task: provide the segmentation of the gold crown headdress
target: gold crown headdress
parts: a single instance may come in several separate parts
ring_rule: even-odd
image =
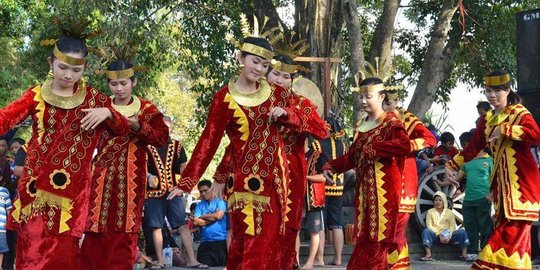
[[[259,29],[259,24],[258,19],[254,15],[254,24],[253,31],[250,30],[250,26],[245,15],[241,13],[240,18],[241,29],[243,36],[243,38],[252,37],[266,38],[271,45],[275,44],[278,40],[282,38],[282,35],[280,27],[273,27],[263,32],[265,26],[269,19],[265,16],[263,24]],[[231,36],[226,36],[227,40],[234,44],[235,48],[245,52],[260,56],[266,59],[270,60],[274,57],[274,52],[265,48],[249,43],[242,43],[238,41]]]
[[[123,44],[119,39],[115,39],[110,45],[98,47],[92,47],[88,49],[94,53],[94,54],[102,59],[105,64],[109,64],[117,60],[123,60],[128,62],[133,63],[135,59],[140,45],[141,39],[136,39],[132,41],[127,41]],[[134,76],[135,72],[145,71],[148,68],[141,66],[135,66],[122,70],[96,70],[95,73],[101,75],[106,74],[108,79],[112,80],[119,79],[128,79]]]
[[[484,82],[485,86],[492,87],[493,87],[505,84],[511,81],[510,76],[507,72],[506,74],[493,76],[484,76]]]
[[[289,57],[293,60],[297,57],[301,55],[309,49],[310,45],[306,39],[301,39],[293,43],[292,39],[294,35],[294,31],[287,41],[282,33],[282,42],[274,44],[274,48],[277,55],[284,55]],[[309,72],[309,69],[297,64],[287,64],[275,59],[271,59],[271,64],[272,68],[281,71],[289,73],[295,73],[300,70],[300,71]]]
[[[74,18],[66,14],[62,14],[62,17],[58,16],[52,16],[52,22],[58,29],[62,36],[75,38],[83,41],[95,37],[101,33],[100,29],[93,31],[88,32],[88,27],[91,23],[91,21],[83,16],[79,16]],[[57,39],[51,38],[47,38],[40,41],[40,46],[49,46],[54,45],[53,53],[56,58],[70,65],[82,65],[86,63],[86,57],[80,58],[72,57],[65,54],[61,52],[58,48],[56,44]]]
[[[373,85],[364,86],[356,87],[351,87],[351,91],[355,92],[364,93],[370,93],[382,91],[386,90],[384,84],[386,82],[391,78],[392,73],[394,69],[394,65],[390,61],[384,60],[380,64],[379,57],[375,57],[375,66],[365,60],[364,64],[359,71],[354,77],[357,86],[361,81],[367,78],[374,77],[380,78],[384,83]]]

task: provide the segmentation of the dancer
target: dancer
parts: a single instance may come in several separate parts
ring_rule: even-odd
[[[287,221],[285,234],[282,237],[281,249],[276,249],[279,254],[274,255],[281,259],[280,269],[293,269],[294,266],[298,266],[296,250],[296,241],[302,219],[302,208],[306,192],[307,182],[307,168],[305,154],[305,143],[308,134],[317,139],[323,139],[327,137],[326,125],[319,115],[316,106],[306,97],[290,92],[290,106],[295,107],[299,109],[303,125],[302,130],[305,132],[300,132],[290,129],[285,129],[283,136],[287,158],[289,162],[290,174],[288,186],[289,190],[287,197],[289,210],[287,214]],[[274,56],[271,65],[271,70],[267,73],[268,82],[275,84],[290,90],[292,85],[293,79],[300,65],[294,65],[292,59],[302,52],[282,50],[288,54]]]
[[[180,185],[170,193],[169,199],[185,191],[189,192],[201,177],[214,155],[225,131],[231,141],[232,155],[235,168],[234,177],[230,177],[227,182],[229,215],[232,229],[232,240],[227,260],[227,269],[274,269],[278,259],[272,256],[261,256],[261,254],[270,254],[279,234],[285,234],[285,217],[287,210],[286,194],[288,194],[288,164],[280,131],[282,126],[301,128],[301,121],[296,109],[288,107],[288,91],[280,86],[268,84],[262,77],[266,74],[273,56],[272,47],[268,41],[257,34],[243,33],[247,36],[240,46],[241,55],[237,58],[241,66],[240,75],[232,78],[229,83],[215,94],[210,108],[206,126],[183,173]]]
[[[68,29],[60,29],[64,36],[51,42],[55,47],[48,60],[52,73],[42,84],[30,88],[18,99],[0,111],[0,133],[4,133],[28,117],[32,117],[32,135],[28,143],[26,164],[18,186],[18,198],[14,203],[14,209],[9,218],[8,223],[9,228],[17,230],[17,269],[77,269],[79,246],[79,239],[83,233],[88,210],[91,179],[91,161],[92,155],[103,133],[108,129],[117,135],[126,135],[129,131],[129,125],[125,117],[112,108],[110,99],[82,81],[88,50],[84,40],[88,35]],[[67,25],[76,29],[81,27],[72,25]],[[70,20],[80,24],[81,20]],[[58,23],[63,26],[68,24]]]
[[[531,223],[539,219],[540,201],[540,177],[536,162],[530,150],[531,146],[540,144],[540,131],[534,119],[530,113],[520,102],[520,98],[511,88],[512,82],[508,73],[504,71],[494,70],[484,77],[485,91],[486,97],[494,109],[489,111],[479,122],[471,140],[462,152],[446,163],[446,173],[450,180],[455,182],[453,171],[457,171],[463,164],[475,158],[488,145],[492,150],[494,162],[491,183],[491,190],[496,213],[496,226],[494,231],[479,255],[472,268],[477,269],[531,269]]]
[[[383,104],[384,110],[396,114],[405,127],[410,141],[412,151],[417,151],[430,147],[436,146],[437,140],[433,135],[415,115],[407,111],[397,107],[399,99],[399,90],[403,88],[396,86],[385,86],[386,98]],[[401,185],[401,193],[398,220],[398,228],[406,228],[409,220],[410,214],[413,213],[416,205],[418,188],[418,178],[415,155],[411,152],[405,160],[403,172],[403,181]],[[410,269],[410,264],[406,234],[406,230],[398,230],[395,242],[389,248],[388,262],[390,269]]]
[[[141,225],[143,207],[145,196],[147,168],[147,145],[162,146],[166,145],[169,137],[168,128],[163,120],[163,116],[156,106],[150,102],[131,94],[137,83],[135,72],[137,68],[129,60],[117,59],[109,65],[105,72],[110,90],[114,94],[112,106],[129,120],[132,130],[128,135],[115,137],[105,136],[98,147],[98,153],[93,162],[93,177],[89,211],[85,236],[81,249],[81,269],[132,269],[135,256],[137,251],[136,246]],[[131,56],[124,59],[135,58]]]
[[[399,118],[393,112],[384,112],[382,104],[385,97],[383,84],[381,79],[371,77],[363,80],[355,90],[359,92],[360,103],[367,116],[358,127],[356,139],[351,146],[347,154],[326,164],[324,168],[324,174],[328,176],[355,168],[357,173],[355,202],[359,235],[358,240],[348,265],[347,269],[388,269],[388,253],[390,245],[395,242],[398,231],[406,229],[397,227],[398,221],[403,165],[405,158],[411,151],[411,147],[407,133]]]

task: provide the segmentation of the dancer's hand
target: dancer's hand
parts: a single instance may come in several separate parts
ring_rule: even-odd
[[[280,107],[273,107],[268,114],[269,118],[271,122],[276,122],[278,118],[282,117],[286,117],[288,115],[286,110]]]
[[[126,118],[130,125],[130,128],[135,131],[137,131],[141,128],[137,113],[134,113],[134,114]]]
[[[167,197],[168,200],[170,200],[177,196],[182,196],[183,192],[184,191],[176,187],[174,187],[170,189],[170,192],[168,196]]]
[[[108,108],[91,108],[87,109],[82,109],[83,112],[88,113],[83,118],[81,121],[81,127],[85,130],[95,129],[98,125],[107,119],[112,117],[112,114]]]
[[[496,142],[501,136],[501,128],[500,126],[496,126],[492,134],[488,139],[487,142],[491,144],[492,143]]]
[[[324,170],[323,172],[323,176],[324,176],[326,181],[325,184],[328,185],[334,185],[335,183],[335,181],[333,179],[333,175],[334,173],[332,171],[328,170]]]

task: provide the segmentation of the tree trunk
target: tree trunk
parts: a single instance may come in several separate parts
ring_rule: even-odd
[[[375,58],[378,57],[380,58],[380,63],[384,63],[384,61],[390,61],[392,48],[392,40],[394,29],[394,24],[397,12],[400,4],[400,0],[385,0],[382,13],[377,24],[373,37],[370,50],[369,58],[369,62],[375,65]]]
[[[434,25],[433,29],[419,79],[410,104],[408,110],[422,118],[432,105],[434,101],[435,94],[441,83],[447,74],[451,71],[451,67],[453,63],[458,40],[450,40],[448,35],[451,21],[458,8],[459,1],[451,0],[445,0],[441,11]]]
[[[350,59],[350,74],[353,76],[357,74],[364,62],[364,58],[363,43],[358,11],[356,0],[343,0],[342,7],[342,11],[348,34],[349,41]],[[358,101],[357,94],[353,92],[353,114],[354,124],[358,123],[358,118],[360,109],[360,105]],[[353,82],[353,86],[356,87],[355,82]]]

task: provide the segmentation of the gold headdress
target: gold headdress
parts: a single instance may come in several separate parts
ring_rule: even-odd
[[[83,16],[79,16],[75,18],[72,17],[67,14],[63,14],[62,17],[58,16],[53,16],[52,19],[53,23],[58,29],[62,36],[75,38],[83,41],[99,35],[102,32],[99,29],[94,31],[87,32],[87,29],[91,22],[91,21]],[[82,65],[86,63],[86,57],[80,58],[72,57],[65,54],[61,52],[58,48],[56,44],[56,39],[49,38],[40,41],[40,46],[49,46],[54,45],[53,53],[56,58],[70,65]]]
[[[386,90],[384,84],[386,82],[390,79],[394,68],[393,64],[389,61],[385,60],[380,64],[379,57],[375,57],[375,66],[365,60],[364,64],[354,78],[356,85],[359,85],[361,81],[367,78],[374,77],[380,78],[384,83],[379,84],[364,86],[355,87],[351,87],[351,91],[355,92],[364,93],[371,93],[378,92]]]
[[[510,76],[507,72],[506,74],[493,76],[484,76],[484,82],[485,86],[492,87],[493,87],[505,84],[511,81]]]
[[[309,49],[310,45],[306,39],[302,39],[297,41],[293,43],[292,38],[294,35],[294,31],[287,41],[282,33],[282,42],[274,44],[274,48],[277,55],[284,55],[289,57],[293,60],[297,57],[301,55]],[[309,72],[309,69],[297,64],[287,64],[275,59],[271,59],[271,64],[272,68],[284,72],[291,73],[295,73],[300,70],[305,72]]]
[[[241,29],[243,36],[243,38],[252,37],[266,38],[271,44],[275,44],[282,36],[281,29],[278,27],[273,27],[263,32],[262,32],[268,20],[266,16],[262,25],[259,29],[259,24],[257,19],[254,15],[254,24],[253,31],[250,30],[250,26],[245,15],[241,13],[240,17]],[[256,55],[264,58],[270,60],[272,59],[274,55],[273,51],[267,49],[257,45],[249,43],[242,43],[236,40],[231,36],[226,36],[227,40],[234,44],[236,48],[242,51]]]
[[[109,64],[117,60],[123,60],[128,62],[133,63],[136,57],[140,44],[141,39],[137,39],[130,42],[128,41],[122,44],[122,43],[119,39],[115,39],[110,45],[98,47],[93,47],[89,50],[102,59],[105,64]],[[101,75],[106,74],[108,79],[112,80],[119,79],[128,79],[134,76],[135,72],[144,71],[148,68],[141,66],[136,66],[122,70],[98,70],[94,73]]]

